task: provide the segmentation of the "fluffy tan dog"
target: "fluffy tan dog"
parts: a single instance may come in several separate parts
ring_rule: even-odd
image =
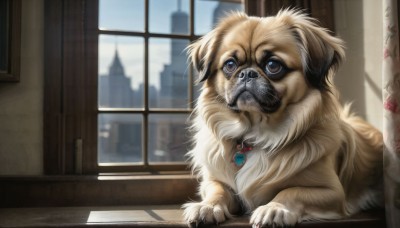
[[[338,219],[382,202],[379,191],[375,189],[380,180],[380,172],[382,160],[382,136],[380,132],[339,104],[337,93],[331,79],[344,56],[343,41],[332,36],[324,29],[317,26],[314,20],[299,12],[291,10],[283,10],[274,17],[258,18],[239,13],[233,14],[222,20],[216,28],[189,47],[192,62],[199,72],[203,86],[194,114],[193,126],[194,136],[194,148],[189,153],[194,169],[199,175],[201,182],[199,192],[203,201],[184,204],[184,215],[187,223],[220,223],[237,214],[244,213],[251,214],[250,222],[255,226],[275,225],[284,226],[310,219]]]

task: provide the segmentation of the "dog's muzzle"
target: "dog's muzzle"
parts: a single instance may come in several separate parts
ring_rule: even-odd
[[[248,111],[258,109],[266,113],[272,113],[279,109],[281,102],[279,95],[269,80],[264,77],[258,72],[252,68],[245,68],[238,73],[235,78],[230,79],[236,81],[228,93],[228,107],[235,111]]]

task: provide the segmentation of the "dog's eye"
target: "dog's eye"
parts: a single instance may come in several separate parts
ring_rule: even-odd
[[[283,76],[285,72],[285,68],[283,64],[279,61],[269,59],[271,60],[268,60],[265,67],[265,71],[268,77],[269,77],[274,80],[278,80],[279,79]]]
[[[233,60],[229,60],[227,61],[226,61],[223,67],[223,71],[227,74],[229,75],[235,72],[237,68],[237,65],[235,61]]]

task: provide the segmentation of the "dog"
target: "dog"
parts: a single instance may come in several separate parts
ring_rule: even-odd
[[[281,11],[275,16],[262,18],[249,16],[243,13],[232,13],[225,18],[211,31],[188,47],[189,57],[199,74],[199,83],[203,83],[192,117],[193,147],[188,153],[194,172],[199,176],[200,184],[199,188],[200,202],[190,202],[183,205],[185,221],[190,224],[209,223],[219,224],[237,215],[250,214],[250,222],[254,227],[269,226],[291,226],[306,220],[339,219],[367,208],[382,205],[381,182],[383,140],[381,132],[350,111],[349,105],[341,105],[332,78],[345,57],[344,42],[325,29],[317,25],[317,21],[299,10],[287,9]]]

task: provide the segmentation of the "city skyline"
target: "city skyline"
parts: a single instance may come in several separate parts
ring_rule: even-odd
[[[144,39],[140,37],[117,36],[111,35],[100,35],[99,40],[99,75],[104,75],[108,73],[108,69],[114,55],[115,50],[118,49],[121,60],[125,68],[126,76],[131,78],[131,88],[138,89],[144,78]],[[112,0],[100,0],[99,28],[116,29],[138,31],[143,31],[144,27],[144,17],[142,1],[122,0],[118,1]],[[150,32],[171,34],[172,28],[171,15],[179,10],[185,13],[189,16],[189,0],[182,0],[179,7],[179,0],[149,0],[149,7],[150,11],[149,26]],[[159,75],[163,70],[165,65],[171,64],[171,50],[170,39],[164,38],[149,38],[149,83],[160,90],[160,80]],[[219,3],[218,1],[211,1],[195,0],[195,29],[197,35],[202,35],[211,30],[215,21],[214,10],[209,9],[216,9]],[[138,20],[143,27],[137,26],[129,26],[130,20],[125,19],[121,19],[122,17],[134,19]],[[236,10],[232,6],[228,6],[228,11]],[[185,51],[180,54],[186,56]],[[178,35],[186,32],[177,32]],[[226,2],[222,4],[228,5]]]

